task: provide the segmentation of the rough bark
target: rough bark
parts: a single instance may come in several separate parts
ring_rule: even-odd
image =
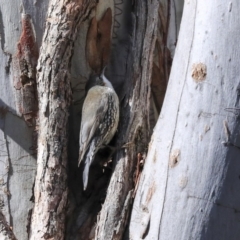
[[[223,1],[185,1],[183,17],[179,38],[168,87],[161,114],[149,145],[149,150],[139,186],[133,206],[130,223],[129,232],[130,239],[211,239],[215,240],[240,239],[239,217],[240,201],[240,192],[238,191],[240,166],[239,161],[240,154],[239,115],[239,48],[235,47],[239,41],[239,17],[240,3],[236,0],[229,2]]]
[[[39,58],[37,72],[37,78],[39,101],[39,128],[38,151],[38,162],[34,193],[35,201],[31,222],[31,228],[30,239],[63,239],[65,231],[65,222],[67,198],[68,189],[67,184],[67,137],[68,110],[71,100],[71,95],[70,80],[68,71],[74,43],[79,25],[95,5],[95,1],[66,1],[52,0],[49,5],[44,35]]]
[[[169,71],[169,64],[165,59],[168,55],[167,43],[168,23],[169,19],[168,2],[162,2],[159,8],[159,1],[135,1],[132,16],[133,25],[132,28],[132,42],[127,59],[124,90],[119,95],[124,97],[121,110],[122,115],[117,136],[117,145],[120,147],[126,144],[124,148],[116,153],[113,173],[107,191],[107,195],[99,216],[96,228],[95,239],[122,239],[127,224],[129,220],[128,218],[131,207],[132,199],[135,193],[134,184],[137,189],[141,169],[141,165],[147,152],[147,147],[151,133],[152,128],[156,120],[155,116],[151,120],[151,110],[157,103],[159,107],[156,113],[160,110],[164,94]],[[163,96],[151,102],[151,91],[150,86],[152,82],[152,72],[155,71],[155,76],[154,83],[158,84],[157,89],[162,88],[162,92]],[[159,25],[159,9],[162,11],[162,18]],[[125,238],[128,239],[127,232]],[[153,124],[150,123],[153,119]]]

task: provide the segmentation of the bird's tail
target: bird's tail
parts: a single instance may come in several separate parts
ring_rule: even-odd
[[[96,150],[95,144],[93,141],[92,144],[90,146],[85,158],[84,164],[83,177],[83,186],[84,190],[86,190],[88,183],[89,170],[92,163],[94,159],[95,153],[95,148]]]
[[[100,76],[101,76],[103,79],[104,75],[107,65],[105,66],[104,67],[102,71]]]
[[[78,168],[83,160],[84,162],[84,155],[86,155],[86,149],[85,151],[86,147],[87,146],[81,146],[79,150],[78,166]]]

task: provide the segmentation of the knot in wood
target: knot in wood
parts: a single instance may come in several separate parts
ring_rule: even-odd
[[[196,63],[198,64],[193,64],[192,69],[192,77],[196,82],[200,82],[206,79],[207,72],[207,68],[205,64],[201,63]]]

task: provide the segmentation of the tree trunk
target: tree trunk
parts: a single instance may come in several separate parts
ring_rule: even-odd
[[[68,111],[72,96],[68,71],[72,54],[73,46],[79,25],[95,5],[95,1],[74,2],[50,0],[49,8],[43,41],[38,62],[37,77],[39,101],[39,127],[38,150],[38,162],[34,193],[35,201],[31,223],[31,235],[30,239],[49,239],[54,237],[54,239],[64,239],[66,210],[68,189],[67,184],[67,141]]]
[[[240,239],[239,216],[240,193],[238,189],[240,167],[239,163],[240,155],[239,117],[239,57],[240,51],[237,47],[240,34],[238,16],[240,5],[239,1],[195,1],[185,1],[184,11],[178,43],[163,108],[149,146],[149,150],[139,186],[134,203],[130,221],[129,232],[130,239],[209,239],[213,240]]]

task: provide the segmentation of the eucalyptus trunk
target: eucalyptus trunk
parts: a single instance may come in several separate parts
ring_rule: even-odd
[[[223,1],[194,1],[185,1],[185,2],[178,42],[163,107],[148,148],[148,153],[133,206],[130,220],[129,233],[130,239],[159,239],[163,240],[176,239],[209,239],[213,240],[240,239],[239,221],[240,193],[238,189],[240,168],[239,101],[239,58],[240,50],[237,46],[239,41],[239,16],[240,4],[237,0],[229,2]]]

